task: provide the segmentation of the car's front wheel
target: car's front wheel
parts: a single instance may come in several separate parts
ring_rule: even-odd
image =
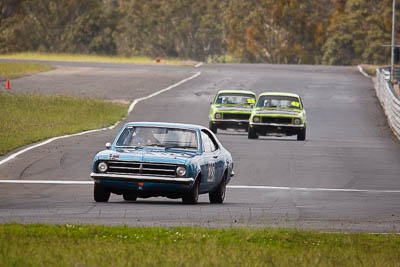
[[[198,202],[199,194],[200,176],[195,182],[189,192],[185,193],[182,199],[184,205],[185,204],[197,204]]]
[[[209,199],[212,204],[216,203],[218,204],[223,203],[225,197],[226,189],[226,176],[224,175],[221,182],[218,187],[214,192],[210,192],[209,195]]]
[[[254,128],[250,127],[248,129],[248,139],[258,139],[258,135],[256,133]]]
[[[297,140],[300,141],[304,141],[306,138],[306,128],[302,128],[304,129],[301,129],[297,135]]]
[[[217,134],[217,126],[213,123],[210,121],[209,124],[209,129],[215,134]]]
[[[97,202],[106,202],[109,200],[111,192],[108,190],[103,186],[97,183],[95,183],[94,186],[94,200]]]

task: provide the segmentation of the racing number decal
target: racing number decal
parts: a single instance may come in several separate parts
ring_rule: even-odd
[[[298,107],[300,107],[300,103],[296,101],[292,101],[291,104],[291,106]]]
[[[208,165],[208,173],[207,182],[214,182],[215,180],[215,164],[214,162],[210,162]]]

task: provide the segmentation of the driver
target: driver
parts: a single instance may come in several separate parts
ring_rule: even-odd
[[[142,127],[138,127],[135,131],[132,136],[132,144],[137,145],[156,145],[160,144],[160,141],[155,137],[151,128]]]

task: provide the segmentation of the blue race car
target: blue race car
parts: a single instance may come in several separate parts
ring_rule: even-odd
[[[226,186],[234,174],[231,154],[222,145],[213,133],[205,127],[196,125],[152,122],[132,122],[124,125],[112,144],[106,143],[107,149],[96,154],[93,160],[91,178],[95,180],[94,191],[94,201],[99,202],[108,202],[111,193],[122,195],[125,201],[134,201],[138,198],[158,197],[181,198],[184,204],[197,204],[199,194],[209,193],[209,199],[211,203],[223,203],[225,196]]]

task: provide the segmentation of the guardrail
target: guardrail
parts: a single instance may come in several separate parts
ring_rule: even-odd
[[[384,68],[380,68],[381,71],[389,81],[390,77],[390,67],[386,67]],[[394,68],[394,74],[393,78],[398,80],[399,82],[400,80],[400,68]]]
[[[387,68],[378,68],[377,71],[375,87],[377,96],[380,101],[388,120],[389,124],[398,138],[400,139],[400,101],[395,92],[392,84],[390,81],[390,70]],[[394,78],[400,81],[400,69],[395,69]]]

